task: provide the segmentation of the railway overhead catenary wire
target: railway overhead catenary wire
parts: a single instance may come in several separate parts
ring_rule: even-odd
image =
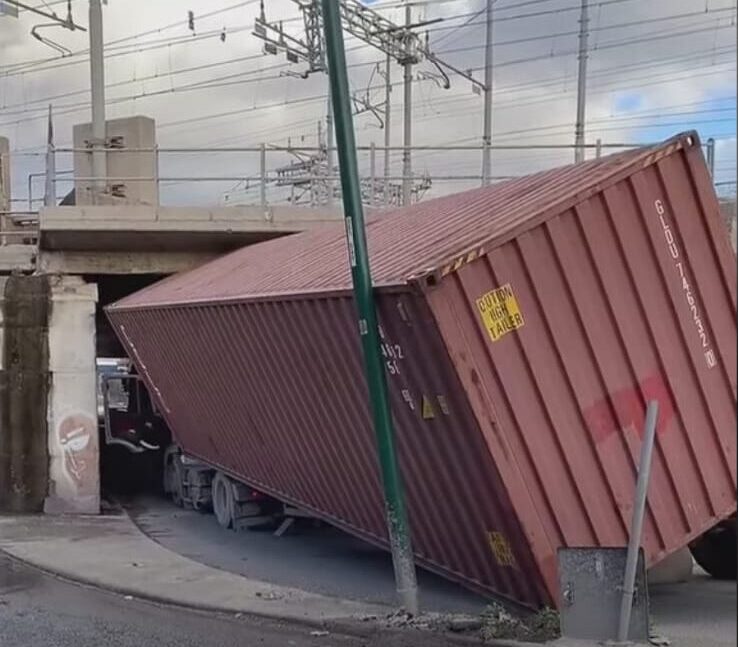
[[[550,59],[560,56],[565,56],[575,54],[574,50],[562,52],[508,61],[500,61],[495,66],[501,68],[513,64],[521,64],[527,62],[533,62],[537,60]],[[142,93],[125,97],[120,97],[115,99],[116,102],[146,98],[146,96],[156,96],[156,92]],[[640,37],[637,39],[626,39],[612,44],[612,46],[624,47],[637,42],[642,42]],[[660,32],[652,35],[656,36],[667,37],[672,36],[676,37],[681,35],[681,33],[672,34]],[[46,108],[44,107],[43,112],[35,116],[29,116],[28,119],[36,119],[45,118]],[[18,125],[26,120],[16,120],[12,122],[1,122],[0,125]],[[83,102],[78,102],[77,107],[82,108],[87,104]],[[169,89],[170,92],[177,92],[177,86],[174,86]],[[63,105],[59,107],[62,111],[66,110],[67,106]],[[59,111],[57,109],[57,115],[68,113]],[[361,65],[370,65],[376,62],[370,63],[362,63]],[[465,52],[470,48],[460,48]],[[203,90],[207,84],[203,82]],[[707,32],[711,28],[705,28]],[[245,72],[242,74],[247,74],[250,72]]]
[[[625,82],[620,82],[616,79],[608,84],[610,85],[605,85],[606,79],[604,74],[601,78],[603,83],[602,86],[611,89],[618,87],[625,86]],[[225,117],[222,119],[212,119],[208,117],[205,121],[196,121],[190,123],[202,123],[203,125],[208,124],[208,131],[210,123],[211,124],[219,123],[224,120],[229,118]],[[518,96],[522,97],[526,95],[528,88],[521,88],[520,91],[514,90],[510,87],[509,92],[511,97],[513,96],[517,97]],[[177,124],[167,125],[167,130],[164,132],[173,132],[180,128]],[[538,7],[544,8],[551,5],[548,3],[543,2],[541,3],[522,3],[525,5],[531,5],[536,4],[538,9]],[[203,83],[202,89],[208,91],[213,88],[218,86],[214,84]],[[445,100],[437,99],[432,99],[434,105],[445,106]],[[510,105],[506,106],[504,102],[500,102],[500,110],[508,110],[512,109]],[[190,83],[189,78],[181,85],[193,86],[197,85],[197,81]],[[709,70],[709,67],[705,66],[704,68],[697,68],[695,65],[694,69],[697,74],[701,71]],[[552,130],[545,132],[550,132],[554,130],[559,124],[555,122],[548,127]],[[307,104],[299,103],[294,105],[295,108],[303,107],[303,106],[307,107]],[[141,97],[134,94],[132,96],[137,98],[133,100],[144,99],[147,97]],[[195,91],[192,89],[184,89],[183,87],[182,91],[193,92]],[[438,116],[444,116],[450,113],[444,111]],[[475,99],[471,96],[468,100],[470,104]],[[681,30],[668,30],[672,33],[676,31],[677,33]],[[468,99],[464,98],[464,100],[459,99],[459,102],[462,103]],[[181,128],[186,128],[188,124],[182,124]],[[532,101],[536,99],[534,98],[528,101],[530,101],[529,105],[532,105]],[[306,123],[310,123],[309,118],[303,122]],[[699,114],[705,114],[703,113],[696,113],[695,115],[691,115],[696,117]],[[562,100],[563,102],[564,93],[561,93]],[[501,96],[502,96],[509,90],[505,90]],[[557,91],[557,101],[560,94]],[[238,79],[233,78],[234,84]],[[657,65],[654,65],[651,69],[658,67]],[[266,110],[266,108],[258,108],[261,110]],[[449,107],[454,104],[449,103],[448,105]],[[168,123],[163,121],[162,121],[161,124]],[[709,31],[709,26],[705,31]],[[439,34],[443,32],[439,29]],[[612,122],[615,123],[624,123],[622,122]],[[186,75],[189,76],[194,76],[194,72],[193,75]],[[316,105],[320,102],[316,101]],[[208,87],[209,84],[213,87]],[[673,81],[676,82],[677,78]],[[596,6],[596,2],[595,4],[592,6]],[[203,43],[202,46],[206,46]],[[499,61],[502,63],[505,61]],[[555,87],[553,83],[551,85]],[[455,96],[453,100],[456,100]],[[287,104],[289,106],[293,104]],[[689,114],[684,116],[690,116]],[[203,135],[206,131],[203,131]],[[632,31],[637,31],[635,30],[629,30]],[[199,136],[200,132],[197,133]],[[185,117],[187,116],[185,112]],[[429,116],[429,121],[431,119]]]

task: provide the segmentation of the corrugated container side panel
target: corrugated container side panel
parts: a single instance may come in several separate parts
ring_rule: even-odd
[[[693,272],[696,291],[702,298],[710,303],[709,320],[704,320],[704,325],[711,334],[707,341],[714,343],[716,356],[723,359],[718,363],[723,384],[728,389],[729,397],[735,399],[736,383],[736,364],[730,359],[736,356],[736,285],[735,256],[730,248],[729,239],[719,220],[720,209],[713,192],[709,201],[703,202],[704,181],[710,182],[710,178],[699,179],[699,170],[690,159],[694,155],[687,154],[664,159],[656,168],[665,195],[674,215],[676,228],[681,238],[686,260]],[[684,181],[676,181],[680,176],[686,176]],[[729,463],[734,467],[733,455]],[[695,176],[689,177],[693,169]],[[689,323],[694,324],[693,315]],[[700,314],[704,316],[706,312],[702,310]]]
[[[538,570],[472,412],[425,300],[416,296],[384,294],[379,301],[379,312],[386,343],[392,347],[398,344],[404,357],[397,362],[397,371],[390,370],[388,376],[394,416],[397,424],[398,446],[408,492],[408,503],[415,536],[422,542],[431,540],[438,548],[426,554],[430,560],[437,561],[439,556],[451,556],[448,569],[454,571],[454,578],[485,592],[494,591],[507,597],[536,605],[551,599],[542,585]],[[421,533],[415,531],[422,518],[432,523]]]
[[[336,307],[326,298],[317,310],[308,303],[265,304],[164,308],[138,312],[120,312],[111,317],[124,326],[142,358],[153,390],[162,393],[163,408],[177,439],[188,452],[235,475],[248,475],[249,482],[289,501],[329,510],[339,521],[357,525],[376,538],[383,537],[382,507],[371,438],[350,431],[342,438],[341,431],[367,425],[368,413],[363,384],[340,373],[351,371],[358,344],[339,333],[347,328],[346,307]],[[332,324],[327,329],[309,316],[325,309]],[[321,328],[308,345],[302,341],[303,330]],[[323,413],[337,400],[341,405],[330,418]],[[334,365],[342,362],[339,372]]]
[[[619,186],[592,200],[587,211],[583,208],[577,212],[582,239],[590,261],[588,269],[579,268],[580,273],[590,272],[595,275],[607,300],[603,316],[593,321],[589,328],[593,347],[600,352],[597,364],[607,389],[602,399],[589,401],[585,410],[589,428],[596,441],[606,450],[616,444],[623,443],[632,460],[623,464],[622,471],[625,481],[623,504],[628,515],[631,509],[635,468],[637,463],[646,401],[656,397],[660,402],[659,437],[654,455],[654,467],[646,518],[646,541],[656,541],[658,546],[648,545],[651,555],[664,547],[664,537],[682,536],[686,529],[682,502],[694,499],[697,483],[693,476],[688,451],[682,435],[666,433],[672,429],[674,406],[666,375],[655,354],[648,315],[644,313],[639,292],[642,275],[652,281],[652,275],[633,274],[629,261],[642,237],[638,211],[631,204],[611,204],[612,197],[622,190]],[[628,231],[628,241],[623,245],[618,231]]]
[[[168,421],[185,450],[264,491],[309,509],[356,534],[386,547],[382,502],[353,304],[349,296],[267,302],[111,312],[111,320],[124,330],[145,363],[141,368],[155,394],[158,389]],[[552,601],[485,444],[425,301],[415,294],[387,292],[378,299],[391,397],[416,555],[421,564],[481,592],[498,594],[534,607]]]
[[[675,420],[668,432],[682,436],[686,450],[675,454],[672,468],[666,454],[668,475],[675,481],[686,487],[689,474],[697,482],[679,497],[677,508],[688,518],[691,512],[698,530],[702,530],[708,515],[720,515],[735,497],[723,487],[725,477],[730,478],[724,459],[720,454],[720,430],[716,428],[714,416],[726,415],[734,419],[730,427],[735,428],[735,403],[726,398],[723,369],[719,366],[726,358],[714,357],[715,366],[710,370],[702,345],[701,335],[686,297],[690,293],[698,316],[702,316],[707,298],[712,310],[717,305],[710,290],[700,294],[694,284],[692,267],[685,253],[685,245],[692,245],[680,237],[672,211],[664,201],[661,207],[656,207],[656,200],[665,200],[654,169],[647,169],[621,185],[619,195],[610,199],[613,208],[620,202],[620,207],[639,214],[638,221],[629,229],[619,219],[615,219],[618,238],[625,249],[630,276],[647,332],[642,346],[649,346],[655,355],[652,361],[659,367],[671,396],[671,411]],[[676,470],[678,457],[685,453],[692,458],[691,470],[680,473]],[[718,387],[720,392],[715,401],[706,390],[706,382]],[[659,442],[660,455],[664,455],[666,443]],[[714,263],[708,258],[702,258],[698,263]],[[633,340],[632,353],[640,351]],[[638,280],[643,276],[652,277],[649,281]],[[690,218],[700,217],[695,213],[689,213]],[[688,182],[689,178],[681,176],[680,180]]]
[[[551,599],[556,599],[556,590],[551,585],[556,576],[556,564],[552,561],[553,555],[550,536],[559,530],[553,523],[553,516],[539,516],[536,511],[547,504],[549,490],[543,482],[525,482],[526,477],[535,479],[539,478],[532,465],[525,463],[531,458],[518,452],[513,440],[501,433],[507,411],[494,401],[489,374],[497,371],[485,349],[485,342],[479,330],[473,323],[473,302],[465,293],[458,274],[449,275],[440,288],[428,293],[428,299],[451,359],[456,367],[459,378],[464,387],[490,453],[497,466],[502,481],[522,526],[525,540],[539,563]],[[520,457],[514,459],[514,452]]]
[[[511,498],[553,592],[555,588],[555,551],[558,546],[619,545],[626,543],[646,401],[655,397],[661,403],[644,542],[650,564],[681,546],[735,509],[736,396],[735,279],[725,268],[730,250],[714,228],[718,210],[704,196],[692,157],[700,152],[694,148],[671,154],[451,274],[428,296],[434,315]],[[493,342],[482,322],[475,301],[488,291],[510,284],[525,324]]]

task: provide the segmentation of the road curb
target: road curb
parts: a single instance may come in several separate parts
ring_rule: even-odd
[[[311,630],[321,630],[343,635],[360,638],[367,638],[380,635],[393,636],[407,635],[413,633],[417,635],[431,635],[444,638],[447,644],[464,647],[484,645],[486,647],[540,647],[540,644],[506,641],[485,641],[479,637],[441,631],[423,630],[412,627],[391,627],[383,625],[381,621],[368,621],[359,619],[325,619],[301,618],[278,613],[268,613],[261,611],[249,611],[237,612],[207,603],[192,605],[172,597],[148,594],[122,586],[117,587],[97,580],[93,577],[48,568],[37,564],[33,561],[16,555],[1,547],[0,552],[12,561],[65,582],[120,596],[163,606],[183,609],[203,614],[210,613],[231,618],[251,617],[301,626]]]

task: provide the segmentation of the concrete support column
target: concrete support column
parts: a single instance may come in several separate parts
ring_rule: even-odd
[[[47,331],[48,313],[48,282],[45,276],[0,276],[0,512],[23,513],[41,512],[47,491],[48,469],[46,406],[48,383]]]
[[[49,298],[50,304],[48,342],[50,383],[47,409],[49,465],[49,488],[43,511],[50,514],[67,513],[99,514],[100,508],[99,442],[98,438],[95,321],[97,290],[95,284],[87,284],[80,277],[63,276],[50,278]]]

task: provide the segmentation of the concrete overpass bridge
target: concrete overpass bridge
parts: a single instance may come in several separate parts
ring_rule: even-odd
[[[0,511],[61,513],[74,512],[97,514],[100,509],[100,456],[97,403],[97,358],[124,355],[103,314],[104,306],[167,275],[186,270],[239,247],[319,227],[343,217],[339,209],[296,206],[170,207],[159,205],[155,176],[149,183],[137,182],[123,199],[97,199],[89,193],[89,182],[75,180],[74,196],[40,209],[38,214],[11,211],[7,172],[0,189]],[[138,147],[153,146],[155,141],[142,139],[142,117],[110,123],[119,143],[132,133]],[[116,175],[141,175],[140,166],[148,168],[147,160],[128,152],[117,163]],[[82,156],[75,160],[75,176],[89,175],[89,160]],[[75,128],[75,141],[84,135],[85,128]],[[0,164],[0,171],[7,171],[7,164]]]
[[[104,306],[169,274],[190,269],[232,249],[317,227],[341,218],[341,212],[288,206],[268,207],[179,208],[141,205],[53,206],[40,210],[37,226],[20,229],[14,237],[26,241],[0,243],[0,510],[98,513],[100,504],[99,439],[97,433],[97,357],[121,357],[123,353],[103,314]],[[73,440],[72,432],[81,433],[84,441]]]

